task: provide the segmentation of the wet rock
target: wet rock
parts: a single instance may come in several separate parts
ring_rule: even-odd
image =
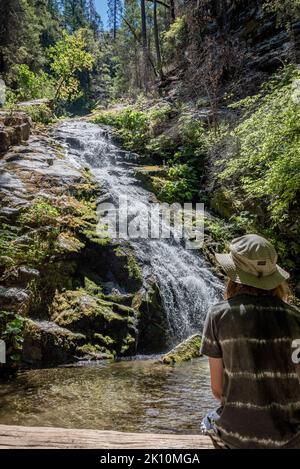
[[[23,361],[32,365],[37,365],[53,363],[64,363],[74,361],[74,356],[76,355],[77,347],[81,345],[85,339],[85,335],[72,332],[65,328],[60,327],[56,324],[48,321],[39,321],[27,319],[25,323],[24,332],[23,357]]]
[[[25,265],[17,267],[11,268],[5,276],[5,283],[16,286],[24,286],[24,287],[32,280],[38,278],[40,274],[38,270],[36,269],[31,268]]]
[[[75,236],[73,236],[69,233],[60,233],[55,243],[55,248],[56,252],[58,252],[62,254],[73,253],[77,253],[81,251],[81,250],[84,246],[84,244],[78,240]]]
[[[120,293],[117,289],[112,288],[112,290],[110,294],[108,295],[104,295],[104,299],[110,302],[113,302],[125,305],[126,306],[132,306],[132,303],[134,298],[134,294],[124,294]]]
[[[139,311],[138,322],[138,331],[139,329],[137,349],[138,353],[157,353],[167,348],[168,334],[169,327],[158,284],[152,278],[145,287],[136,294],[133,300],[132,306]]]
[[[106,359],[113,359],[115,358],[115,354],[111,352],[107,349],[104,347],[88,343],[84,345],[77,348],[77,357],[75,357],[79,360],[98,361]]]
[[[186,361],[188,361],[193,358],[197,358],[201,356],[200,352],[201,342],[201,337],[199,334],[195,334],[187,339],[183,342],[178,345],[173,349],[162,357],[160,360],[161,363],[168,365],[172,365]]]
[[[0,152],[6,152],[11,145],[16,145],[20,143],[28,140],[30,135],[31,121],[29,117],[25,113],[19,112],[10,113],[6,112],[0,112]]]
[[[7,132],[2,128],[1,130],[0,128],[0,152],[4,152],[9,148],[10,142],[10,138]]]
[[[15,312],[19,314],[26,315],[28,311],[30,303],[30,298],[28,293],[24,289],[18,288],[7,288],[3,286],[0,286],[0,301],[1,309],[3,310]]]
[[[121,294],[136,293],[142,287],[143,279],[140,267],[136,259],[134,251],[129,245],[121,245],[117,243],[108,242],[106,245],[100,243],[101,249],[97,243],[97,238],[94,240],[91,236],[85,250],[85,258],[82,259],[82,270],[87,269],[94,272],[101,272],[101,276],[105,294],[111,294],[114,288],[118,290]]]

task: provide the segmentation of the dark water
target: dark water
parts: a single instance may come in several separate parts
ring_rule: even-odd
[[[206,412],[217,405],[211,394],[209,385],[208,364],[205,358],[200,358],[193,361],[172,367],[156,363],[155,359],[122,361],[114,363],[106,362],[48,369],[32,370],[19,373],[15,381],[0,385],[0,424],[34,426],[52,426],[70,428],[85,428],[139,432],[182,433],[199,433],[199,422]]]

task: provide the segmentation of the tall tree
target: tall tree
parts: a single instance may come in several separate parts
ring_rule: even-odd
[[[88,0],[87,11],[88,9],[88,18],[90,25],[91,28],[94,32],[96,36],[100,31],[104,30],[103,29],[103,25],[102,22],[101,17],[98,13],[95,6],[95,0]]]
[[[143,70],[144,84],[146,88],[147,86],[147,65],[149,58],[148,50],[147,33],[146,9],[145,4],[145,0],[140,0],[141,14],[141,25],[142,43],[143,65]]]
[[[153,18],[154,34],[155,44],[157,63],[157,70],[161,80],[163,80],[164,76],[163,72],[161,54],[160,46],[159,31],[158,27],[157,6],[157,0],[153,0]]]
[[[117,33],[117,30],[120,24],[120,20],[122,13],[122,0],[108,0],[108,11],[109,25],[112,32],[113,38],[115,41]]]
[[[86,0],[62,0],[62,6],[65,26],[69,31],[73,32],[80,28],[88,27],[88,9]]]
[[[43,60],[42,50],[40,42],[40,36],[42,29],[41,20],[36,13],[36,4],[35,0],[1,0],[0,5],[0,73],[3,74],[5,79],[9,84],[13,82],[15,74],[13,68],[15,64],[25,63],[36,69],[42,64]]]

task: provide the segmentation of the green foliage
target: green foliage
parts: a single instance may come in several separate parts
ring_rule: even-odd
[[[27,107],[18,106],[18,110],[23,111],[30,116],[33,122],[46,125],[52,123],[56,118],[53,112],[50,107],[46,104],[36,104],[38,105],[25,106]]]
[[[22,231],[20,227],[13,227],[9,225],[3,225],[3,226],[0,232],[0,246],[2,254],[5,258],[10,258],[13,266],[25,264],[36,267],[42,264],[47,259],[48,259],[58,234],[58,230],[36,231],[32,232],[29,236],[22,237]]]
[[[232,154],[231,158],[224,161],[226,168],[220,175],[221,181],[234,188],[238,193],[241,189],[247,199],[257,203],[263,201],[266,209],[272,221],[275,225],[288,219],[290,210],[295,206],[299,194],[300,184],[300,103],[295,85],[300,81],[300,71],[295,70],[290,73],[287,83],[286,72],[282,74],[282,80],[278,82],[278,77],[269,84],[267,93],[256,98],[256,110],[249,116],[234,130],[233,137],[239,141],[239,149],[237,153]],[[246,109],[248,103],[244,100],[242,104]],[[253,107],[253,98],[248,104]]]
[[[173,22],[168,30],[163,33],[163,47],[167,56],[169,60],[181,50],[186,40],[187,27],[186,24],[186,16],[178,16],[174,22]]]
[[[27,225],[32,227],[49,226],[49,225],[56,226],[58,223],[59,212],[57,208],[53,206],[52,201],[42,198],[38,198],[40,199],[36,199],[29,209],[22,213],[19,218],[19,222],[23,225]]]
[[[162,133],[157,136],[150,138],[150,139],[145,148],[147,153],[153,156],[157,156],[161,159],[165,160],[167,158],[171,158],[175,153],[177,149],[177,146],[172,137],[165,134],[166,133]]]
[[[79,85],[78,72],[81,72],[85,70],[91,71],[94,61],[92,54],[86,51],[87,43],[84,30],[81,29],[70,35],[66,32],[63,33],[63,38],[57,42],[54,46],[50,47],[48,52],[49,58],[51,62],[50,67],[57,81],[57,85],[54,97],[55,99],[64,101],[69,100],[73,100],[79,96]]]
[[[173,112],[173,107],[171,104],[163,102],[153,106],[149,109],[148,116],[148,117],[150,124],[150,133],[155,134],[161,125],[165,123],[167,121],[174,111]],[[141,103],[137,102],[138,107],[143,106],[143,103]]]
[[[3,70],[5,80],[8,86],[13,85],[16,77],[15,64],[27,64],[34,63],[36,68],[43,65],[44,61],[40,39],[43,29],[40,19],[37,14],[35,3],[31,0],[9,0],[11,1],[1,2],[0,9],[1,26],[0,31],[1,55],[3,62]]]
[[[197,180],[193,169],[186,164],[177,164],[169,168],[167,179],[157,178],[153,178],[153,184],[159,199],[169,203],[178,202],[182,202],[182,203],[191,201],[197,192],[196,186]]]
[[[130,106],[122,109],[105,111],[96,114],[94,122],[112,126],[115,134],[120,138],[125,149],[142,153],[151,157],[155,156],[162,162],[167,162],[169,166],[167,178],[153,177],[153,186],[158,197],[162,200],[168,202],[180,201],[185,202],[193,200],[199,190],[198,181],[204,166],[203,160],[207,155],[209,145],[209,138],[201,122],[186,110],[178,120],[176,140],[165,133],[165,127],[174,111],[168,103],[160,102],[148,108],[144,103],[137,103],[136,107]],[[139,110],[140,106],[147,109],[144,111]]]
[[[219,250],[222,251],[228,250],[229,245],[233,238],[241,236],[249,232],[253,233],[257,232],[255,225],[255,221],[252,213],[245,211],[239,213],[230,217],[229,220],[224,220],[223,218],[211,217],[205,217],[205,232],[209,234],[212,238],[215,243],[219,246]]]
[[[100,123],[113,126],[116,130],[115,135],[120,138],[126,150],[138,151],[143,152],[147,141],[147,131],[149,127],[149,121],[146,113],[129,108],[118,111],[104,111],[97,114],[94,120],[95,123]]]
[[[189,113],[183,113],[179,120],[179,133],[181,144],[174,156],[174,161],[182,163],[187,163],[197,171],[202,172],[203,158],[207,156],[208,147],[207,136],[207,130],[205,131],[202,123]]]
[[[264,0],[264,6],[265,10],[272,13],[276,13],[278,18],[278,22],[281,24],[285,24],[294,19],[299,17],[300,11],[300,0]]]
[[[24,323],[25,319],[21,316],[12,312],[0,311],[0,339],[5,341],[8,365],[11,365],[21,360],[21,354],[23,346],[23,331]]]
[[[24,64],[20,64],[15,67],[16,72],[16,76],[17,88],[15,92],[18,101],[42,98],[52,98],[54,94],[54,84],[52,78],[46,73],[42,70],[36,73],[29,69],[28,65]]]

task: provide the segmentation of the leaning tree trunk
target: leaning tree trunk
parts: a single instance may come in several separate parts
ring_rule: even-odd
[[[153,0],[154,7],[153,10],[153,14],[154,34],[155,43],[157,62],[157,69],[161,82],[164,78],[164,76],[162,66],[161,52],[160,48],[159,33],[158,27],[157,12],[157,0]]]

